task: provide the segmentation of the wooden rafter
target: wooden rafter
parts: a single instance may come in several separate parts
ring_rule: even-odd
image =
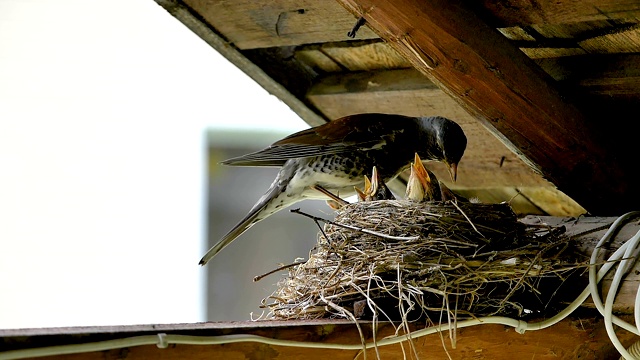
[[[611,157],[587,125],[589,121],[581,109],[568,101],[566,95],[560,93],[554,80],[495,29],[491,27],[461,1],[438,0],[434,1],[403,0],[397,1],[354,0],[338,0],[345,8],[358,17],[364,17],[369,27],[401,54],[416,68],[451,96],[524,161],[588,210],[604,213],[615,213],[629,207],[629,187],[622,181],[611,187],[611,179],[622,179],[625,171]]]

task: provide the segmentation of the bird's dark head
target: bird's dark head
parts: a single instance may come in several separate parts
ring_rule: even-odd
[[[422,125],[426,128],[431,128],[434,130],[429,134],[435,134],[435,139],[430,139],[427,141],[435,141],[436,147],[442,154],[433,154],[441,157],[441,161],[447,165],[452,180],[456,182],[457,174],[457,167],[466,149],[467,139],[461,127],[455,122],[449,119],[439,116],[425,117],[420,118]]]

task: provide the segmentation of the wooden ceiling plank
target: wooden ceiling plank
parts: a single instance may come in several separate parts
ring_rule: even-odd
[[[343,70],[338,63],[329,57],[319,49],[303,49],[295,52],[296,59],[308,65],[317,72],[322,73],[326,73],[339,72]]]
[[[626,30],[639,21],[634,19],[622,19],[613,20],[609,19],[603,20],[574,22],[554,23],[550,24],[546,23],[533,25],[527,27],[530,32],[534,32],[538,38],[551,39],[583,40],[594,37]]]
[[[470,199],[475,198],[482,203],[493,204],[503,202],[507,202],[518,216],[525,215],[542,215],[563,216],[565,217],[572,216],[576,217],[585,214],[585,210],[571,199],[553,187],[514,187],[510,186],[502,187],[472,188],[458,188],[454,186],[450,189],[458,194]]]
[[[640,52],[640,27],[637,26],[633,28],[623,31],[617,32],[583,40],[578,43],[585,51],[591,53],[636,53]]]
[[[445,95],[440,88],[414,68],[408,69],[399,69],[384,71],[359,72],[355,73],[341,73],[320,77],[311,88],[306,96],[334,95],[352,93],[381,92],[424,89],[429,90],[434,90],[439,94]],[[450,101],[455,107],[459,107],[456,102]],[[337,117],[329,117],[334,120]]]
[[[295,51],[295,56],[301,61],[311,68],[318,69],[318,73],[323,74],[335,72],[348,72],[371,71],[412,68],[411,64],[386,43],[382,41],[364,41],[360,42],[347,42],[318,44],[298,47]]]
[[[369,27],[412,63],[419,70],[455,99],[534,170],[544,175],[561,190],[591,212],[610,214],[632,206],[628,197],[629,185],[623,182],[616,187],[609,186],[611,178],[622,179],[624,172],[604,151],[587,128],[585,115],[576,107],[566,101],[556,88],[553,79],[497,31],[489,26],[461,2],[440,0],[425,2],[415,0],[387,1],[363,0],[337,0],[357,17],[364,16]]]
[[[489,14],[491,23],[494,27],[503,27],[542,24],[553,24],[631,18],[640,18],[640,1],[636,0],[627,1],[613,0],[539,0],[535,1],[525,0],[483,0],[477,4],[478,8],[482,8],[486,14]]]
[[[241,50],[270,47],[352,40],[346,35],[354,27],[355,21],[350,14],[333,1],[301,0],[282,0],[266,1],[244,0],[225,1],[221,0],[184,0],[187,5],[220,33],[224,35],[228,41]],[[378,38],[375,34],[368,29],[364,28],[357,32],[355,39],[363,39]]]
[[[354,47],[322,46],[321,51],[350,71],[371,71],[389,69],[410,68],[411,64],[393,49],[383,42],[377,42]]]
[[[539,208],[545,211],[547,214],[557,216],[578,216],[586,213],[585,209],[561,192],[554,188],[548,187],[518,187],[517,190],[522,197],[525,197]],[[555,215],[557,214],[564,214],[562,215]]]
[[[276,96],[288,106],[306,122],[312,126],[326,123],[325,119],[313,111],[281,85],[270,77],[259,67],[250,61],[234,47],[221,37],[207,24],[203,23],[199,17],[193,14],[191,10],[180,0],[154,0],[161,6],[182,23],[233,64],[244,72],[272,95]]]
[[[593,95],[603,95],[609,98],[621,95],[630,95],[640,99],[640,54],[598,54],[542,59],[536,60],[536,63],[555,78],[566,86],[579,89],[583,92]]]
[[[541,48],[537,47],[535,48],[520,48],[529,58],[533,59],[554,58],[568,56],[573,56],[587,54],[583,49],[579,47],[563,48],[547,48],[543,47]]]
[[[500,28],[496,29],[509,40],[520,41],[528,41],[533,43],[537,40],[521,27],[517,26],[516,27]]]

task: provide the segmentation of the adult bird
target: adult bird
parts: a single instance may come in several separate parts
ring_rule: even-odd
[[[346,116],[328,123],[292,134],[260,151],[223,161],[222,164],[236,166],[277,166],[282,167],[267,192],[262,196],[245,217],[200,259],[200,265],[204,265],[229,244],[253,225],[282,209],[306,198],[326,198],[317,188],[344,195],[354,194],[354,186],[362,186],[364,174],[375,166],[381,177],[386,182],[394,178],[409,165],[416,152],[425,160],[443,161],[448,167],[452,180],[456,179],[458,165],[466,148],[467,140],[462,129],[456,122],[440,116],[424,117],[411,117],[393,114],[367,113]]]

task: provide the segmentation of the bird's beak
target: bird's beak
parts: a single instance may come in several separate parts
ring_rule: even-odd
[[[369,194],[373,195],[373,194],[377,193],[379,186],[379,177],[378,175],[376,166],[374,166],[372,170],[372,177],[370,185],[370,190]]]
[[[412,170],[414,170],[416,175],[426,192],[431,186],[431,180],[429,175],[427,171],[417,153],[416,153],[414,158],[414,162],[412,165]]]
[[[457,163],[447,163],[447,167],[449,171],[450,176],[453,182],[456,182],[457,176],[457,167],[458,167]]]
[[[431,200],[433,197],[431,179],[427,170],[416,152],[414,159],[414,161],[411,165],[411,173],[408,180],[405,197],[414,201],[418,201]]]

